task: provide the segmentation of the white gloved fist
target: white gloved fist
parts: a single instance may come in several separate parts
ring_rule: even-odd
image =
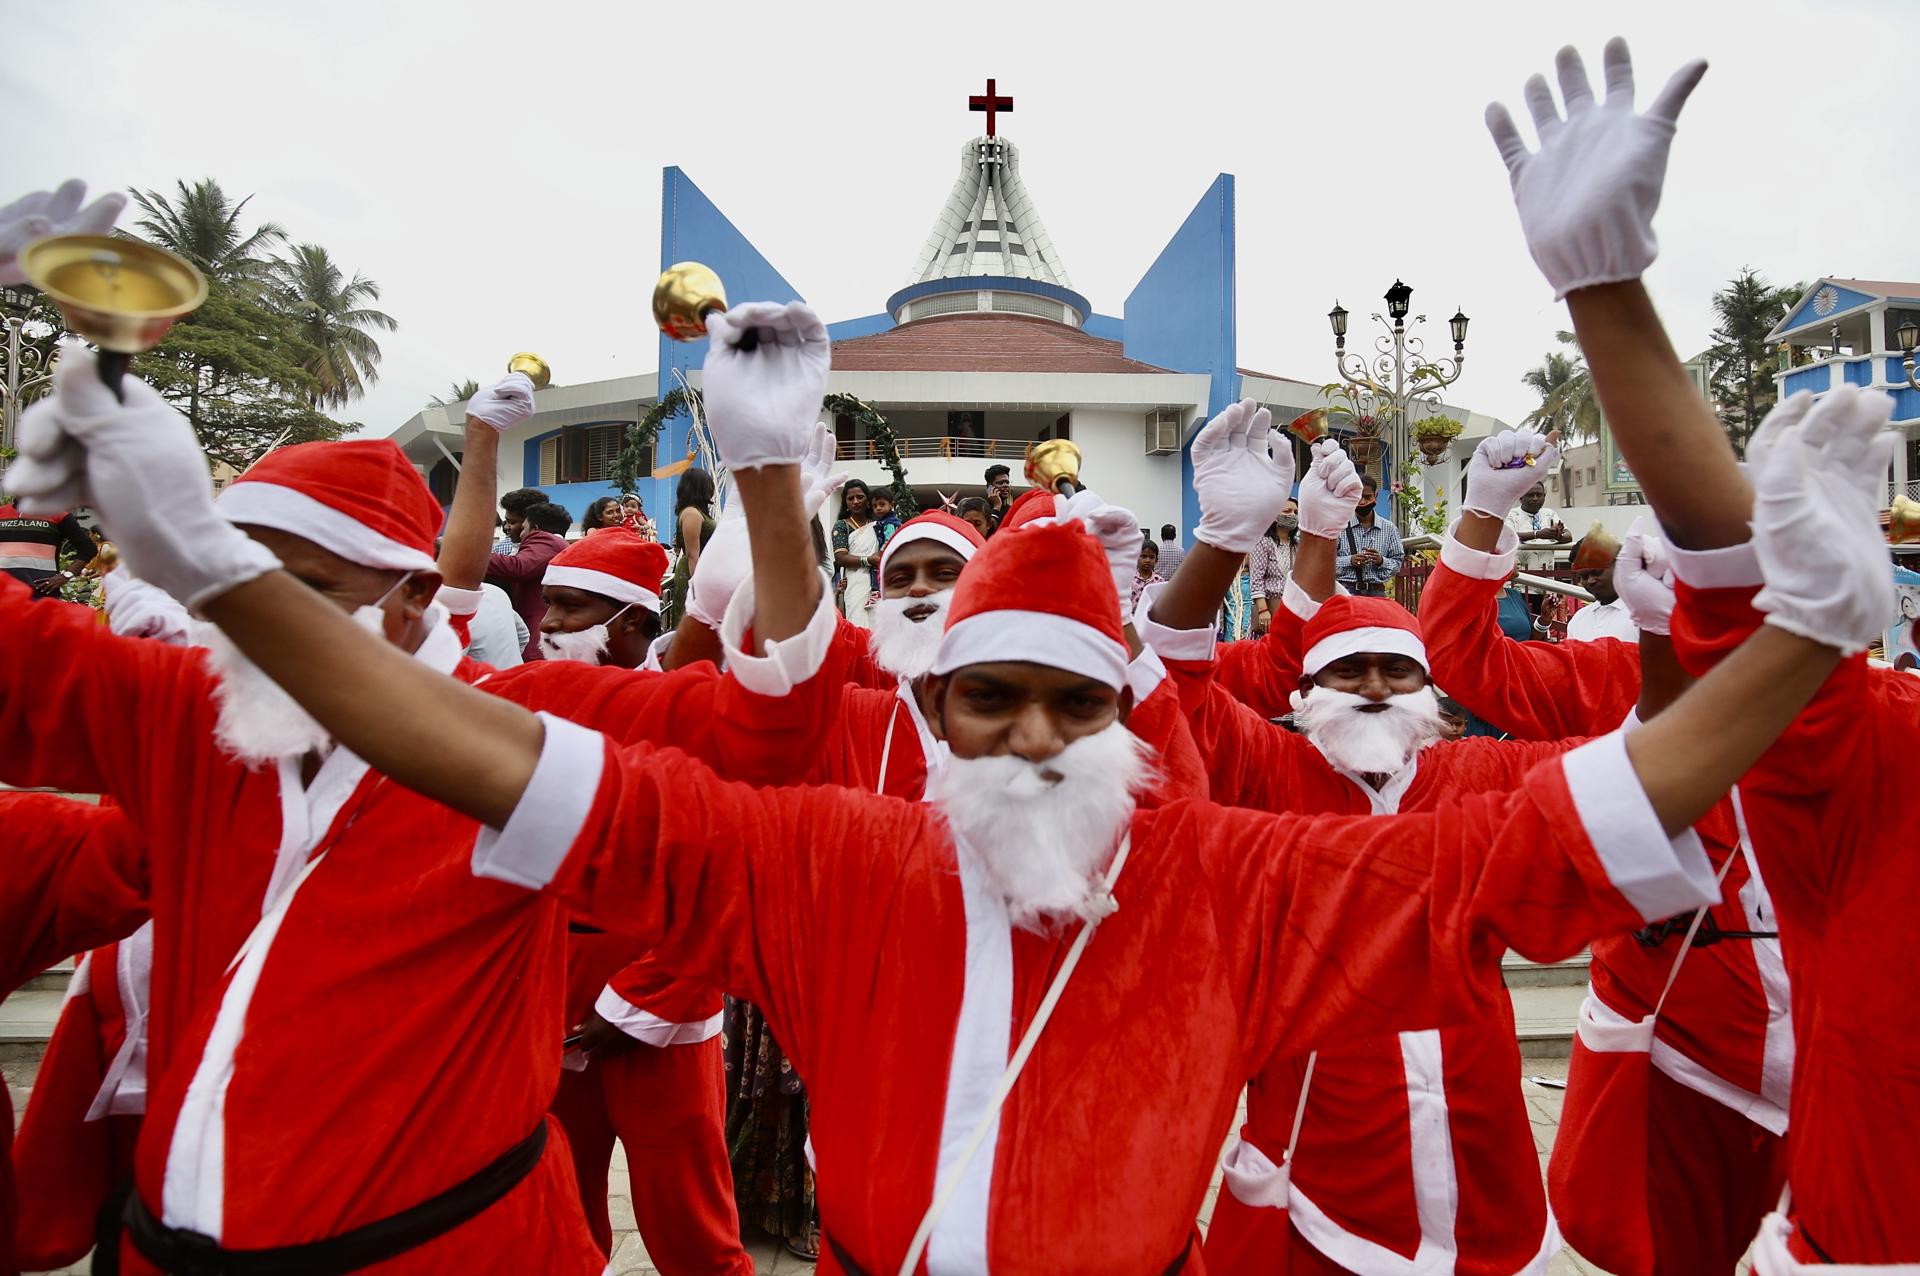
[[[1194,489],[1203,513],[1195,534],[1197,539],[1229,553],[1249,554],[1292,495],[1295,460],[1286,434],[1273,430],[1269,411],[1248,399],[1231,405],[1204,426],[1193,441]]]
[[[133,577],[124,566],[118,566],[103,579],[105,610],[111,633],[125,637],[152,639],[172,645],[189,646],[192,630],[191,617],[184,607],[170,595],[152,585]]]
[[[16,259],[20,250],[35,239],[52,234],[107,234],[128,201],[125,193],[113,192],[82,208],[86,190],[85,182],[71,178],[55,190],[33,192],[0,209],[0,285],[17,285],[25,282]]]
[[[1853,655],[1879,638],[1897,611],[1885,537],[1877,520],[1896,436],[1886,428],[1893,406],[1887,394],[1842,384],[1810,407],[1797,423],[1775,431],[1764,451],[1764,465],[1755,472],[1754,545],[1765,583],[1754,602],[1769,624]]]
[[[1115,585],[1123,625],[1131,622],[1133,613],[1132,586],[1137,574],[1142,541],[1141,529],[1133,512],[1107,502],[1091,489],[1082,488],[1071,497],[1055,495],[1055,517],[1058,522],[1078,521],[1090,531],[1100,543]]]
[[[466,417],[480,422],[500,433],[527,421],[534,412],[534,384],[525,373],[516,371],[481,389],[468,401]]]
[[[1363,493],[1362,481],[1351,459],[1335,439],[1328,437],[1315,442],[1308,468],[1300,483],[1299,504],[1299,529],[1301,533],[1331,540],[1336,539],[1351,522]]]
[[[1488,436],[1479,443],[1467,464],[1466,490],[1462,508],[1502,521],[1526,492],[1543,482],[1560,455],[1559,447],[1538,431],[1522,428]],[[1525,465],[1525,457],[1535,457],[1534,465]]]
[[[1636,519],[1623,539],[1615,561],[1614,588],[1639,631],[1669,635],[1675,595],[1670,561],[1662,537],[1647,528],[1644,516]]]
[[[1514,198],[1530,253],[1560,299],[1579,288],[1640,278],[1658,253],[1652,220],[1661,198],[1669,151],[1679,112],[1706,69],[1705,59],[1691,60],[1674,73],[1644,115],[1633,113],[1633,71],[1626,43],[1616,36],[1604,47],[1605,100],[1595,102],[1581,55],[1569,45],[1556,56],[1556,69],[1567,114],[1563,120],[1544,77],[1536,74],[1525,85],[1524,96],[1538,133],[1539,149],[1529,153],[1507,109],[1498,102],[1487,106],[1485,120],[1508,170]]]
[[[707,317],[707,330],[711,340],[704,364],[702,390],[706,421],[721,459],[730,470],[799,463],[807,456],[826,390],[831,348],[825,326],[805,302],[745,303]],[[747,328],[757,332],[758,346],[745,352],[735,344]]]
[[[95,508],[123,558],[138,575],[190,606],[280,566],[276,557],[214,512],[209,467],[189,424],[149,386],[131,375],[122,380],[123,404],[99,381],[93,354],[77,341],[62,342],[53,379],[53,393],[27,410],[19,424],[19,457],[3,479],[26,512],[49,513],[83,503]]]

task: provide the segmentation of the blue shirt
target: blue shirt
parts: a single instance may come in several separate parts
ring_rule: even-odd
[[[1389,521],[1377,516],[1371,528],[1354,519],[1336,540],[1336,580],[1351,592],[1378,595],[1385,592],[1386,584],[1399,570],[1405,557],[1399,530]],[[1351,558],[1355,552],[1368,549],[1376,550],[1381,556],[1382,563],[1356,566]]]

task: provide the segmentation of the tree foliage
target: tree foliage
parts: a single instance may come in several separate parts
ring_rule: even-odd
[[[1712,301],[1716,324],[1707,356],[1712,366],[1710,384],[1715,407],[1736,451],[1744,455],[1746,443],[1777,398],[1773,377],[1777,354],[1765,339],[1769,331],[1781,321],[1804,290],[1804,284],[1777,288],[1751,267],[1744,267],[1725,287],[1715,293]]]
[[[1590,441],[1598,437],[1601,415],[1591,378],[1574,333],[1563,330],[1556,334],[1558,340],[1567,350],[1546,352],[1542,364],[1522,374],[1522,382],[1540,395],[1540,405],[1525,417],[1523,423],[1550,431],[1556,429],[1571,440]]]
[[[278,291],[278,307],[289,315],[309,349],[301,367],[312,378],[314,402],[335,408],[360,395],[377,380],[381,350],[369,329],[394,330],[398,321],[366,304],[380,299],[378,284],[357,274],[348,279],[322,245],[297,244],[288,257],[272,262],[270,276]]]
[[[463,381],[451,383],[447,397],[431,396],[429,400],[429,406],[451,406],[467,401],[479,393],[480,387],[477,379],[469,378]]]

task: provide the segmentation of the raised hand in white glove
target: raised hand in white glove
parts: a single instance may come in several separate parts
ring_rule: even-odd
[[[1142,539],[1140,527],[1133,512],[1107,502],[1091,489],[1082,488],[1071,497],[1055,496],[1056,519],[1062,522],[1077,521],[1083,524],[1101,544],[1116,590],[1123,625],[1132,621],[1132,585],[1137,575]]]
[[[1299,503],[1299,532],[1330,540],[1336,539],[1349,524],[1363,493],[1362,481],[1351,459],[1333,438],[1324,438],[1314,444],[1308,468],[1300,482]]]
[[[816,422],[806,455],[801,461],[802,503],[809,518],[816,516],[828,497],[840,490],[851,476],[846,474],[835,474],[832,469],[837,456],[837,438],[833,431],[822,423]]]
[[[694,619],[718,632],[733,596],[753,572],[746,510],[737,490],[730,484],[727,499],[713,534],[702,551],[689,583],[687,613]],[[816,422],[801,462],[802,506],[808,518],[815,518],[828,496],[844,485],[848,476],[832,474],[836,443],[832,430]]]
[[[1675,598],[1670,563],[1662,537],[1646,526],[1646,518],[1636,518],[1623,540],[1615,561],[1614,588],[1639,631],[1665,635],[1669,633]]]
[[[192,628],[190,615],[176,599],[154,586],[133,577],[124,566],[118,566],[103,581],[106,614],[110,631],[119,636],[152,639],[173,645],[189,645]]]
[[[1466,487],[1463,509],[1486,515],[1497,520],[1505,518],[1526,492],[1543,481],[1560,456],[1559,447],[1537,431],[1523,428],[1489,436],[1481,441],[1468,461]],[[1525,458],[1535,457],[1535,465],[1526,465]]]
[[[467,403],[466,417],[480,422],[500,433],[528,420],[534,412],[534,385],[526,373],[515,371],[478,391]]]
[[[125,193],[113,192],[82,208],[86,190],[85,182],[71,178],[54,190],[33,192],[0,209],[0,285],[16,285],[25,282],[17,261],[18,252],[29,242],[50,234],[106,234],[128,202]]]
[[[1878,507],[1896,436],[1886,428],[1893,404],[1886,394],[1843,384],[1812,405],[1799,422],[1777,431],[1764,452],[1764,465],[1752,476],[1755,484],[1754,545],[1765,583],[1754,602],[1769,624],[1850,654],[1866,649],[1883,632],[1896,606],[1885,540],[1878,523]]]
[[[707,329],[711,340],[704,364],[702,390],[706,420],[721,460],[732,470],[775,464],[798,464],[806,457],[825,393],[830,363],[830,346],[825,325],[805,302],[744,304],[708,316]],[[756,331],[759,343],[749,352],[735,344],[747,328]]]
[[[1556,56],[1556,68],[1567,115],[1562,119],[1543,75],[1529,78],[1523,91],[1538,134],[1540,149],[1529,153],[1507,109],[1497,102],[1487,107],[1485,119],[1507,169],[1528,248],[1559,299],[1578,288],[1639,278],[1658,254],[1652,220],[1660,201],[1669,152],[1679,112],[1706,69],[1705,59],[1691,60],[1674,73],[1644,115],[1633,113],[1633,71],[1626,43],[1616,36],[1604,47],[1605,100],[1596,104],[1580,54],[1569,45]]]
[[[1193,441],[1194,487],[1202,512],[1195,538],[1219,549],[1236,554],[1250,553],[1291,496],[1294,477],[1293,452],[1286,435],[1273,429],[1269,410],[1245,399],[1226,408],[1203,427]]]
[[[138,575],[194,608],[206,598],[279,567],[277,557],[214,512],[209,466],[186,420],[143,382],[129,376],[122,384],[124,404],[99,381],[92,353],[77,341],[62,342],[51,395],[27,409],[19,425],[20,456],[3,480],[28,512],[49,512],[79,503],[94,506],[125,561]]]

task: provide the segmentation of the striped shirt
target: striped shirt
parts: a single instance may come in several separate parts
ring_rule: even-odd
[[[63,542],[71,547],[81,563],[91,561],[97,551],[92,539],[73,517],[64,513],[49,518],[23,515],[11,504],[0,503],[0,569],[26,584],[36,584],[57,572],[59,550]]]

